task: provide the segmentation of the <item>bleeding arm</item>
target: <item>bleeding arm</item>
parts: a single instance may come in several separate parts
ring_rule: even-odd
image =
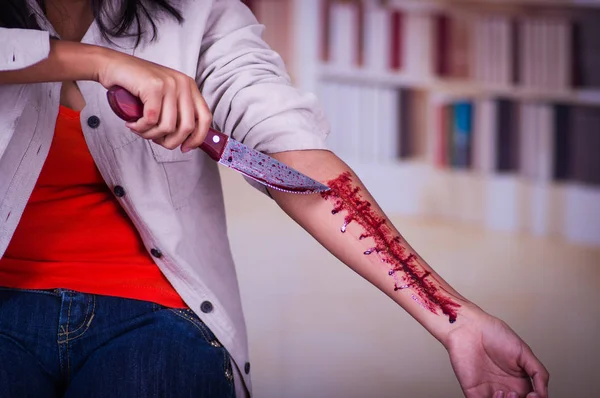
[[[338,258],[400,305],[444,345],[448,352],[452,366],[466,398],[492,397],[497,398],[547,398],[549,374],[527,344],[502,321],[486,313],[454,290],[413,250],[387,218],[353,171],[331,152],[322,150],[278,152],[273,157],[326,184],[332,189],[323,195],[297,195],[271,191],[272,195],[282,209]]]
[[[271,191],[272,196],[284,211],[313,236],[327,249],[356,272],[369,281],[405,309],[444,345],[450,331],[470,318],[480,310],[448,285],[409,245],[384,214],[362,183],[349,167],[331,152],[319,150],[282,152],[272,155],[277,159],[314,178],[329,185],[332,190],[324,195],[301,195],[285,194],[278,191]]]

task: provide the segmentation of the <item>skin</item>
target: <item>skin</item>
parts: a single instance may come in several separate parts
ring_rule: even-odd
[[[424,309],[411,298],[410,289],[394,291],[394,284],[387,273],[389,269],[376,264],[375,257],[362,255],[372,242],[357,239],[363,231],[359,224],[351,223],[346,234],[339,233],[345,214],[332,215],[333,203],[315,195],[294,195],[271,190],[272,196],[282,209],[334,255],[388,296],[411,315],[447,349],[451,363],[464,394],[468,397],[518,398],[548,397],[548,372],[524,341],[502,321],[488,314],[453,289],[401,238],[400,245],[417,257],[418,267],[431,272],[431,279],[461,306],[455,323],[449,323],[448,318]],[[16,71],[0,72],[0,84],[46,82],[62,82],[61,104],[80,111],[86,104],[75,82],[85,80],[96,81],[106,88],[120,84],[144,101],[144,118],[126,126],[146,139],[150,139],[169,149],[179,148],[183,151],[194,149],[202,143],[212,120],[207,106],[193,80],[177,71],[108,49],[79,43],[93,20],[89,0],[47,0],[47,6],[49,19],[63,40],[51,42],[51,52],[47,59],[33,66]],[[293,151],[271,154],[275,158],[322,182],[326,182],[350,171],[355,185],[361,188],[361,195],[388,224],[396,235],[401,236],[350,168],[330,151]]]

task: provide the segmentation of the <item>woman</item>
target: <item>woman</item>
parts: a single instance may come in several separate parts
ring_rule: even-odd
[[[335,255],[404,308],[446,347],[463,392],[470,397],[546,397],[548,373],[529,348],[510,328],[458,294],[421,259],[397,233],[352,171],[323,145],[328,129],[314,96],[292,89],[281,60],[261,39],[261,27],[240,0],[8,0],[0,4],[0,255],[0,358],[11,358],[0,363],[0,397],[190,396],[247,396],[250,392],[250,365],[237,282],[226,234],[222,193],[216,164],[197,149],[211,124],[257,150],[264,152],[333,188],[328,195],[293,195],[275,191],[267,192],[284,210]],[[144,101],[144,117],[126,125],[112,113],[106,101],[106,88],[121,85]]]

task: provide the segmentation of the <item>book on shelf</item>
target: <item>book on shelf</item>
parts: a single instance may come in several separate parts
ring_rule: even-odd
[[[519,39],[520,83],[523,87],[559,91],[565,91],[572,88],[572,62],[573,58],[571,54],[572,43],[573,25],[569,19],[552,16],[546,17],[525,17],[520,22],[520,28],[517,32]]]
[[[454,103],[452,110],[453,115],[452,144],[452,166],[456,168],[469,168],[471,163],[472,122],[472,109],[473,107],[471,102],[465,100]]]
[[[443,77],[451,75],[450,68],[450,59],[451,53],[450,49],[451,45],[450,36],[450,17],[445,13],[440,13],[434,16],[435,37],[435,52],[434,56],[435,68],[435,72],[437,76]]]
[[[434,93],[429,96],[428,117],[431,121],[428,127],[427,139],[430,141],[427,146],[430,154],[429,161],[438,168],[443,168],[447,166],[448,162],[448,156],[447,156],[449,144],[446,135],[448,119],[448,100],[445,96],[438,93]]]
[[[330,56],[331,26],[331,5],[333,0],[319,0],[320,4],[320,18],[319,22],[320,24],[319,37],[320,41],[318,46],[319,48],[319,60],[324,63],[328,63],[330,60]]]
[[[378,72],[385,72],[391,67],[392,63],[399,63],[399,58],[395,60],[393,54],[397,46],[399,50],[399,44],[393,40],[389,30],[392,29],[390,16],[386,9],[380,6],[374,1],[370,1],[365,4],[364,10],[365,14],[364,19],[364,53],[364,65],[366,69]],[[398,35],[400,29],[398,26]]]
[[[473,52],[473,25],[471,20],[467,14],[460,13],[447,14],[443,13],[438,15],[421,17],[431,22],[427,25],[427,31],[435,30],[434,37],[436,41],[435,52],[435,72],[439,77],[466,79],[472,77],[472,70],[473,66],[470,59]]]
[[[399,137],[397,154],[399,159],[425,158],[427,151],[427,112],[429,100],[428,93],[420,90],[402,89],[398,91],[400,108],[397,115],[398,121],[398,133]]]
[[[474,170],[483,174],[490,174],[495,171],[496,147],[496,143],[497,108],[495,100],[491,98],[482,98],[475,101],[474,109],[474,116],[472,164]]]
[[[329,8],[330,22],[329,31],[328,59],[331,64],[341,67],[345,67],[358,66],[359,54],[359,42],[357,33],[359,29],[358,22],[359,9],[355,3],[337,2],[331,2]]]
[[[534,130],[536,147],[534,152],[536,169],[534,175],[537,181],[546,184],[552,181],[552,176],[553,166],[555,162],[555,126],[553,122],[553,109],[552,105],[545,103],[536,103],[534,109],[535,115]]]
[[[537,117],[535,104],[528,101],[525,101],[519,104],[519,149],[519,174],[527,180],[535,180],[537,177],[536,151],[539,146],[537,141],[538,137],[536,133],[536,122]]]
[[[578,15],[575,21],[573,36],[573,55],[575,66],[573,73],[574,82],[576,87],[600,89],[600,51],[598,50],[600,47],[600,12],[589,12]]]
[[[519,116],[519,143],[520,147],[519,156],[519,172],[527,181],[546,184],[552,180],[552,166],[554,163],[554,139],[553,108],[550,104],[526,101],[520,104]]]
[[[570,159],[571,153],[569,146],[571,142],[570,137],[570,127],[571,107],[563,104],[556,104],[554,107],[554,152],[553,179],[556,181],[566,181],[570,179],[572,175],[572,160]]]
[[[496,166],[495,168],[498,173],[517,173],[519,169],[519,112],[518,103],[509,99],[502,98],[497,100],[497,125],[495,145],[497,149],[496,154]]]
[[[571,142],[569,147],[570,153],[572,180],[580,184],[600,186],[600,158],[599,154],[600,144],[600,108],[580,106],[572,110],[570,121],[570,134]]]
[[[473,102],[468,100],[455,100],[442,97],[437,97],[432,102],[434,110],[434,121],[432,124],[435,133],[428,135],[437,142],[433,145],[435,155],[434,160],[435,165],[439,167],[466,168],[470,168],[472,165],[474,110]]]
[[[403,30],[400,34],[402,53],[402,62],[400,70],[414,77],[422,79],[426,79],[433,75],[433,52],[432,47],[434,34],[433,27],[434,29],[433,21],[430,14],[421,12],[404,12],[403,17],[404,22],[402,26]]]
[[[385,19],[385,26],[390,28],[386,30],[389,43],[389,69],[396,71],[400,71],[403,67],[403,56],[404,48],[403,44],[404,40],[403,34],[404,30],[404,14],[399,10],[388,11],[384,9]],[[376,54],[377,57],[385,58],[387,54]]]

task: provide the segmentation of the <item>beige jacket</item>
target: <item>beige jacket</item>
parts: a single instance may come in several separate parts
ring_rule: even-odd
[[[87,104],[81,115],[81,124],[90,151],[108,187],[122,187],[125,194],[116,197],[136,226],[148,251],[152,253],[158,266],[186,302],[206,323],[229,351],[233,359],[237,393],[240,398],[250,393],[250,370],[246,331],[236,275],[228,241],[221,185],[217,165],[199,150],[183,153],[179,150],[167,150],[130,132],[111,111],[106,100],[106,90],[98,83],[86,81],[78,83]],[[171,18],[162,18],[158,24],[159,34],[156,42],[144,42],[134,50],[134,38],[116,39],[113,46],[102,39],[94,23],[81,42],[109,47],[179,70],[195,78],[214,116],[214,127],[265,153],[303,149],[323,149],[328,127],[314,95],[299,92],[292,87],[280,57],[261,40],[263,27],[239,0],[184,0],[178,3],[185,20],[181,25]],[[0,85],[0,256],[5,252],[35,184],[50,147],[59,106],[60,83],[42,83],[23,85]],[[0,70],[21,69],[42,60],[49,54],[49,34],[58,36],[38,8],[34,0],[29,3],[43,31],[8,29],[0,28]]]

